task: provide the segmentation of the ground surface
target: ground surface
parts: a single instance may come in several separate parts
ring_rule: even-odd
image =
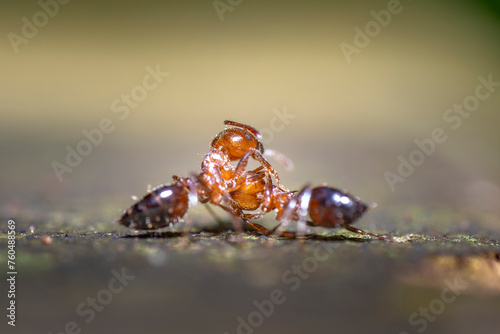
[[[496,229],[488,230],[487,219],[479,224],[483,228],[476,230],[468,224],[447,224],[442,214],[428,217],[430,224],[422,224],[412,208],[406,216],[405,232],[391,231],[406,242],[392,243],[358,236],[342,230],[317,230],[301,244],[294,240],[273,240],[249,231],[240,237],[227,230],[230,226],[211,225],[185,239],[177,232],[135,233],[107,223],[97,224],[90,228],[76,228],[70,217],[62,217],[59,223],[41,222],[29,226],[19,222],[17,228],[17,327],[7,329],[13,333],[78,333],[139,333],[304,333],[496,333],[499,325],[500,299],[500,243]],[[2,249],[6,250],[7,234],[1,234]],[[445,232],[440,234],[434,232],[436,225]],[[1,268],[6,268],[5,257],[1,257]],[[367,231],[371,226],[360,224]]]

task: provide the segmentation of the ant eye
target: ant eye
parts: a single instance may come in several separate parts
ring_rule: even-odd
[[[245,137],[247,140],[252,140],[252,137],[248,134],[246,134]]]

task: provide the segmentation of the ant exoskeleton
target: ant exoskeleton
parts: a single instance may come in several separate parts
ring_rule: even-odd
[[[285,191],[289,190],[281,185],[278,174],[263,156],[264,149],[260,140],[260,133],[252,127],[232,121],[224,121],[225,125],[231,126],[220,133],[212,140],[210,152],[204,157],[201,166],[201,173],[187,178],[173,176],[174,183],[158,186],[124,212],[123,216],[116,222],[127,227],[140,230],[147,230],[158,229],[181,220],[187,211],[189,204],[194,205],[199,201],[203,203],[209,202],[222,208],[237,217],[239,216],[236,211],[225,204],[239,202],[230,199],[232,192],[237,192],[240,188],[247,191],[265,178],[272,184],[273,175],[279,188]],[[245,171],[246,165],[251,157],[261,164],[255,171]],[[230,162],[239,160],[237,166],[233,167]]]
[[[245,222],[266,235],[283,236],[290,236],[290,233],[283,233],[290,221],[298,221],[298,231],[297,236],[301,237],[305,235],[306,226],[317,226],[331,228],[341,227],[358,234],[371,236],[383,240],[395,240],[390,237],[370,233],[351,226],[356,221],[368,210],[369,206],[357,198],[343,191],[324,185],[313,188],[308,184],[298,192],[281,189],[270,182],[265,183],[263,178],[258,182],[246,181],[245,185],[232,192],[230,198],[230,204],[238,217],[242,218]],[[270,231],[261,225],[248,221],[256,219],[273,210],[276,211],[276,218],[280,223],[274,231]],[[243,210],[252,211],[260,207],[260,213],[244,213]],[[255,173],[261,169],[257,169],[247,174]]]
[[[150,230],[159,229],[182,220],[190,205],[194,205],[199,201],[203,203],[213,203],[266,235],[294,237],[291,233],[284,232],[290,221],[298,221],[297,237],[304,237],[306,226],[341,227],[355,233],[375,237],[379,239],[395,241],[390,237],[366,232],[350,226],[366,212],[369,206],[353,196],[334,188],[323,186],[312,188],[308,185],[298,192],[289,190],[281,185],[278,174],[264,157],[264,151],[259,132],[250,126],[226,120],[225,125],[233,126],[218,134],[212,141],[210,151],[203,160],[200,174],[185,178],[173,176],[174,183],[157,187],[128,209],[124,213],[117,223],[136,230]],[[273,232],[259,224],[250,222],[271,211],[276,211],[276,218],[280,223]],[[250,157],[260,164],[255,170],[247,171],[246,167]],[[232,161],[238,161],[236,168],[231,165]],[[276,179],[276,185],[272,178]]]

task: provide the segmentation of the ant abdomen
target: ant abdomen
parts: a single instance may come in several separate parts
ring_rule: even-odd
[[[309,215],[312,220],[308,225],[327,227],[339,227],[352,224],[364,214],[369,206],[351,195],[334,188],[323,186],[312,188],[308,211]]]
[[[117,223],[136,230],[148,230],[157,229],[168,226],[169,224],[178,222],[185,214],[189,205],[189,195],[188,190],[179,182],[168,185],[162,185],[154,189],[133,205],[127,209]]]

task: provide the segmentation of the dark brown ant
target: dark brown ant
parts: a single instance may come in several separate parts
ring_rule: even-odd
[[[304,237],[306,225],[332,228],[343,227],[351,232],[374,237],[383,240],[395,240],[390,237],[369,233],[351,226],[355,222],[368,210],[369,206],[357,198],[343,191],[325,185],[313,188],[307,185],[299,192],[281,189],[270,182],[265,182],[263,178],[255,178],[251,174],[260,175],[255,172],[263,173],[259,168],[247,174],[249,178],[235,191],[231,192],[230,204],[237,216],[241,218],[248,224],[267,235],[281,236],[291,220],[298,221],[298,237]],[[273,210],[277,212],[276,219],[280,222],[275,231],[270,231],[261,225],[248,221],[256,219]],[[261,211],[256,213],[244,213],[243,211],[253,211],[260,207]],[[286,232],[285,236],[290,235]]]
[[[290,233],[284,232],[290,221],[298,221],[297,237],[304,237],[306,226],[318,226],[331,228],[342,227],[354,233],[371,236],[383,240],[395,240],[390,237],[366,232],[351,226],[366,212],[369,206],[351,195],[326,185],[312,188],[308,184],[299,192],[289,190],[281,185],[278,174],[263,156],[264,151],[259,132],[250,126],[230,121],[223,122],[231,126],[220,133],[213,139],[210,151],[203,160],[200,174],[187,178],[173,177],[174,183],[157,187],[124,212],[118,223],[130,228],[140,230],[152,230],[161,228],[180,221],[186,213],[190,205],[194,205],[199,201],[203,203],[211,203],[220,207],[266,235],[292,237]],[[250,221],[259,218],[271,211],[276,211],[276,218],[280,223],[273,232],[261,225]],[[247,171],[246,166],[251,157],[260,164],[255,170]],[[237,167],[233,167],[229,162],[238,161]]]
[[[274,188],[271,196],[267,201],[269,202],[268,206],[263,205],[263,212],[274,209],[277,213],[276,218],[280,223],[277,227],[275,231],[270,231],[264,228],[260,229],[264,234],[269,235],[280,236],[286,228],[290,221],[298,221],[297,231],[297,237],[302,238],[305,234],[306,226],[333,228],[342,227],[354,233],[375,237],[381,240],[386,240],[395,241],[393,238],[382,235],[370,233],[351,226],[355,222],[368,210],[369,206],[357,198],[347,193],[335,188],[325,185],[312,188],[307,184],[300,192],[285,192],[280,189]],[[306,220],[308,216],[311,220]]]

